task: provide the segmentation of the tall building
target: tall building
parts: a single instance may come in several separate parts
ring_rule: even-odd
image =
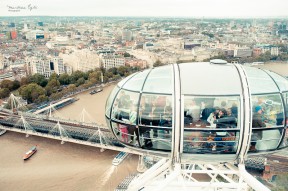
[[[102,66],[106,69],[111,69],[109,68],[124,66],[125,64],[125,60],[124,56],[120,55],[109,54],[107,55],[101,55]]]
[[[132,31],[128,30],[124,30],[122,33],[122,40],[125,41],[131,41],[132,39]]]
[[[83,49],[81,50],[75,50],[72,52],[68,54],[60,54],[60,57],[63,58],[64,64],[69,66],[72,67],[72,70],[75,71],[79,70],[80,71],[86,72],[90,70],[93,70],[100,67],[100,60],[99,55],[95,52],[91,51],[87,49]]]

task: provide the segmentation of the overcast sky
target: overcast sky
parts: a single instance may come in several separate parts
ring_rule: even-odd
[[[53,16],[159,16],[182,17],[239,17],[243,18],[248,17],[269,17],[288,16],[288,0],[275,0],[271,1],[263,0],[188,0],[76,0],[0,0],[0,16],[42,15]],[[27,9],[29,4],[36,9],[31,10]],[[21,10],[19,10],[19,6],[21,6]]]

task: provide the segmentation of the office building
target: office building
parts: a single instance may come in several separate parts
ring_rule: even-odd
[[[101,55],[102,66],[106,69],[111,69],[109,68],[124,66],[125,64],[125,60],[124,56],[120,55],[108,54],[110,55]]]

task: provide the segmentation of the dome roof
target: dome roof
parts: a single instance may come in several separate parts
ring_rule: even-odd
[[[212,60],[207,62],[172,64],[145,70],[131,75],[119,82],[110,95],[106,104],[106,116],[108,125],[119,140],[129,147],[154,155],[181,157],[184,160],[195,160],[220,162],[235,160],[248,154],[272,151],[286,147],[288,143],[285,131],[287,113],[288,89],[288,80],[281,76],[270,71],[228,63],[222,60]],[[255,107],[259,108],[257,113]]]

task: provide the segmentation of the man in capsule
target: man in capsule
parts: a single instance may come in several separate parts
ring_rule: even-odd
[[[252,128],[261,128],[266,127],[266,125],[263,121],[262,119],[262,115],[263,111],[261,105],[260,107],[259,105],[255,107],[255,113],[253,114],[252,123]],[[253,130],[252,130],[252,134],[251,141],[250,151],[255,151],[256,149],[256,144],[257,140],[261,140],[262,138],[262,130],[257,130],[259,131]]]

